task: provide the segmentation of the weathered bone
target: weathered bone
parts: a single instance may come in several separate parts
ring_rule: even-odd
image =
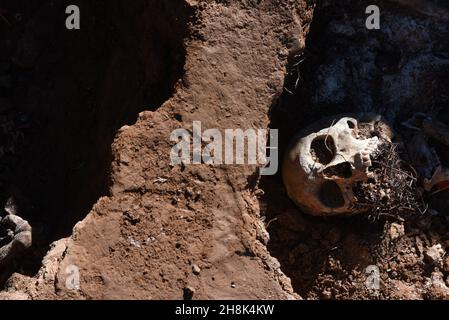
[[[381,144],[386,141],[391,141],[393,131],[385,125],[381,131],[376,128],[382,122],[380,116],[372,115],[360,115],[347,117],[341,116],[334,119],[329,127],[320,122],[296,136],[287,151],[284,161],[282,170],[283,180],[290,198],[307,213],[314,215],[330,215],[356,213],[354,208],[357,200],[354,195],[353,188],[357,182],[362,182],[371,178],[368,169],[372,164],[371,160]]]
[[[5,229],[12,231],[13,232],[8,235],[13,236],[10,242],[6,245],[0,248],[0,267],[7,265],[13,260],[19,257],[25,250],[31,246],[32,242],[32,229],[28,222],[18,216],[9,214],[4,218],[0,221],[0,225]]]

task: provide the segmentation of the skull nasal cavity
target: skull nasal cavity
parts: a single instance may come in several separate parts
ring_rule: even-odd
[[[339,164],[325,169],[324,171],[324,175],[329,178],[336,177],[347,179],[352,177],[352,167],[350,163],[348,162],[344,162]]]
[[[333,181],[329,181],[322,184],[319,190],[319,199],[323,205],[329,208],[335,209],[344,206],[345,202],[341,191],[337,183]]]
[[[335,155],[336,151],[334,139],[330,136],[322,136],[314,139],[311,144],[310,148],[310,152],[312,157],[315,161],[325,165],[329,164],[333,159]]]

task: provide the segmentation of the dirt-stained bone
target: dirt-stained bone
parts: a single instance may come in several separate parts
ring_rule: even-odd
[[[8,231],[7,236],[3,237],[10,241],[5,245],[0,248],[0,267],[6,266],[13,260],[21,255],[25,250],[31,246],[32,242],[32,229],[28,222],[16,215],[9,214],[0,221],[0,226],[4,229]]]
[[[367,168],[372,166],[372,158],[382,144],[391,142],[392,131],[382,120],[380,116],[368,114],[353,116],[336,116],[328,127],[324,126],[320,123],[298,134],[293,140],[284,159],[282,172],[284,184],[291,199],[306,212],[313,215],[330,215],[355,213],[356,198],[353,191],[354,184],[374,178]]]

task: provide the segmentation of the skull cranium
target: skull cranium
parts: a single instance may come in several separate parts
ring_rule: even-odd
[[[372,173],[368,170],[372,165],[372,158],[383,143],[391,142],[392,130],[382,120],[380,116],[369,114],[354,116],[341,116],[331,119],[326,119],[320,122],[296,136],[287,151],[283,164],[282,172],[283,180],[290,198],[307,213],[314,215],[332,215],[356,213],[355,207],[356,199],[353,189],[356,183],[365,181],[372,177]]]

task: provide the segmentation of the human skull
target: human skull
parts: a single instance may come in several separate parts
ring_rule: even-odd
[[[370,114],[360,114],[362,115],[339,116],[321,121],[310,127],[297,135],[289,146],[283,162],[282,174],[284,183],[290,198],[308,214],[320,216],[357,213],[356,204],[357,200],[353,188],[357,183],[367,181],[374,174],[368,170],[372,165],[372,158],[383,143],[390,143],[393,136],[393,131],[379,116]]]

